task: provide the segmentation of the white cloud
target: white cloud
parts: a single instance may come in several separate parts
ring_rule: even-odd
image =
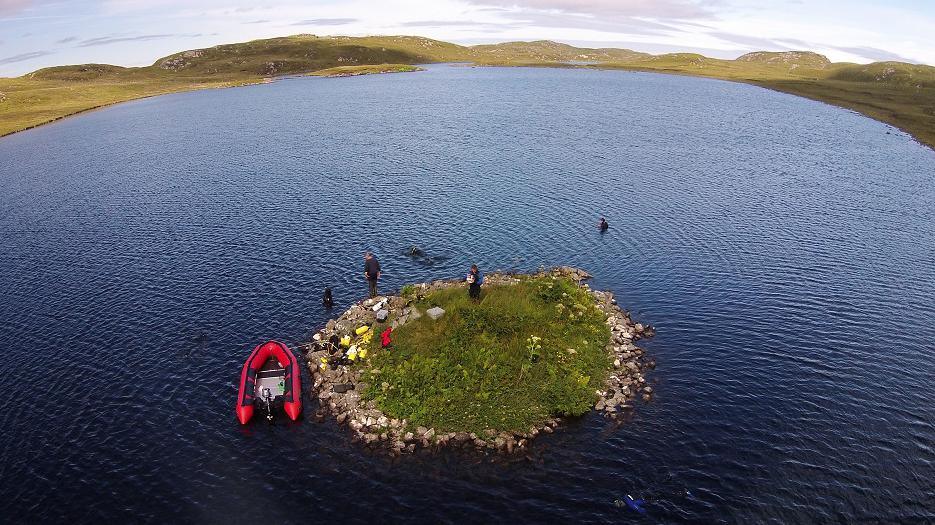
[[[473,4],[511,8],[529,8],[538,10],[553,11],[568,13],[584,13],[598,17],[612,16],[617,17],[649,17],[659,19],[685,19],[708,18],[713,15],[712,6],[713,2],[700,0],[470,0]]]

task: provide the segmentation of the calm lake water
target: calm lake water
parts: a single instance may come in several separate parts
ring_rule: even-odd
[[[0,337],[6,369],[0,380],[0,521],[303,522],[342,518],[346,522],[620,522],[935,521],[935,153],[888,126],[835,107],[745,85],[695,78],[623,72],[480,68],[441,65],[420,73],[337,79],[287,79],[268,85],[173,95],[122,104],[0,140]],[[384,290],[410,282],[462,275],[473,261],[486,270],[569,264],[585,268],[640,320],[657,326],[659,336],[645,345],[659,364],[649,377],[658,394],[619,426],[589,415],[537,440],[528,457],[500,460],[449,453],[391,460],[368,453],[331,421],[238,425],[233,408],[240,365],[255,344],[271,337],[298,343],[367,292],[360,275],[364,249],[373,249],[385,267]],[[412,243],[448,259],[426,267],[402,255]],[[644,518],[613,504],[628,493],[649,500]],[[339,305],[330,314],[319,305],[320,290],[331,285]],[[602,237],[594,226],[602,214],[612,226]]]

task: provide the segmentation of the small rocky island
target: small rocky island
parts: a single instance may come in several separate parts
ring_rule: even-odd
[[[368,65],[344,65],[315,71],[307,74],[307,76],[317,76],[331,78],[347,77],[376,74],[399,73],[425,71],[420,67],[407,64],[382,64]]]
[[[593,409],[612,419],[631,409],[633,397],[651,400],[652,389],[647,383],[643,371],[656,365],[635,342],[654,334],[653,328],[633,321],[609,292],[593,290],[583,282],[591,277],[580,269],[562,267],[530,274],[493,273],[486,276],[480,301],[470,300],[463,280],[444,280],[403,287],[399,295],[373,298],[354,305],[338,318],[329,321],[304,348],[313,380],[312,394],[320,400],[319,421],[330,415],[349,428],[355,440],[395,455],[451,446],[509,453],[525,448],[539,433],[551,433],[565,416],[580,416]]]

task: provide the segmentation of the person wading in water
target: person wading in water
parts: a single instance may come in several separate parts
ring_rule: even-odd
[[[469,297],[477,302],[480,298],[481,285],[483,282],[483,275],[479,270],[476,264],[471,266],[470,271],[465,280],[469,283]]]
[[[601,232],[605,232],[609,229],[609,225],[605,218],[601,217],[599,224],[599,228]]]
[[[369,294],[370,298],[375,298],[377,295],[377,282],[381,275],[381,268],[379,263],[370,251],[364,253],[365,265],[365,270],[364,274],[368,281],[369,287]]]

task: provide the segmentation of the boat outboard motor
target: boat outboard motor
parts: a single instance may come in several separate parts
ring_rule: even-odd
[[[268,387],[263,387],[261,391],[261,396],[264,400],[266,404],[267,416],[268,421],[272,421],[273,417],[272,408],[272,393]]]

